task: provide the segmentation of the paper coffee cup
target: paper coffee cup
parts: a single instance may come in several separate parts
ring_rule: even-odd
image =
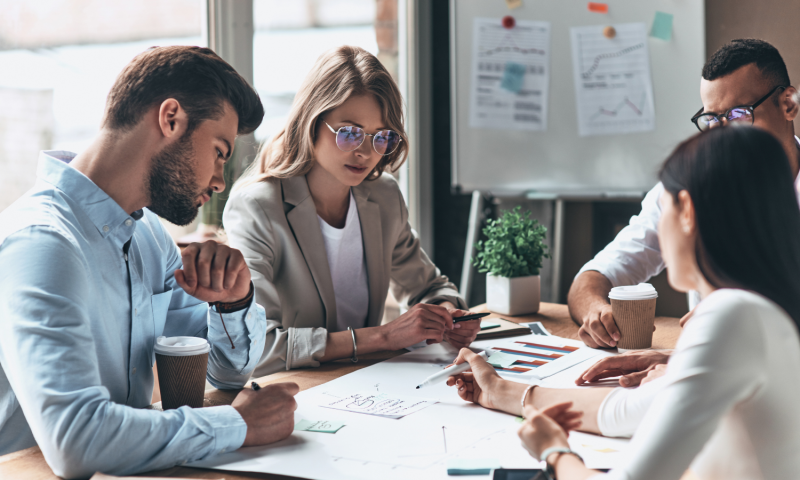
[[[159,336],[156,341],[155,347],[156,359],[163,410],[174,409],[184,405],[194,408],[199,408],[203,406],[208,357],[210,346],[206,339],[197,337],[188,337],[184,336],[172,337]]]
[[[612,288],[609,294],[613,317],[620,332],[620,338],[616,345],[620,351],[651,348],[653,334],[657,293],[653,286],[647,283],[642,283],[634,286],[624,286]]]

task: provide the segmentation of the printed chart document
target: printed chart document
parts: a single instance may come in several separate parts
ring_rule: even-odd
[[[647,27],[645,23],[615,24],[616,36],[610,40],[602,34],[605,25],[574,27],[570,29],[579,132],[580,136],[620,134],[655,130],[655,117],[653,91],[647,42]]]
[[[404,398],[384,393],[361,392],[352,394],[321,405],[323,407],[352,412],[379,416],[389,418],[398,419],[415,412],[435,403],[435,400],[425,400],[417,398]]]
[[[540,131],[546,131],[549,82],[550,22],[518,20],[512,29],[504,29],[500,18],[474,18],[470,113],[470,127],[475,128]]]

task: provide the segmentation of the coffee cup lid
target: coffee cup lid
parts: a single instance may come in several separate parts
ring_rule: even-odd
[[[169,337],[163,336],[159,336],[154,347],[155,353],[171,356],[189,356],[202,354],[210,351],[210,345],[206,339],[198,337],[182,336]]]
[[[609,294],[609,299],[622,300],[640,300],[657,298],[657,293],[654,287],[648,283],[641,283],[637,285],[616,287],[612,288]]]

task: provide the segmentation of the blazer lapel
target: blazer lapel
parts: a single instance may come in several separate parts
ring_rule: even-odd
[[[313,278],[326,312],[325,324],[327,329],[335,329],[337,323],[335,298],[331,275],[324,243],[317,217],[316,209],[308,187],[305,175],[281,180],[283,190],[284,202],[294,206],[286,215],[288,222]]]
[[[384,260],[382,230],[379,204],[369,201],[369,191],[360,186],[352,189],[358,210],[368,277],[369,295],[369,306],[367,322],[368,327],[380,325],[381,315],[389,285],[384,285]]]

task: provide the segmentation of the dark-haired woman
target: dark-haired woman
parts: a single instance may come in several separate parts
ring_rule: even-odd
[[[666,161],[659,176],[666,190],[660,200],[663,212],[659,225],[659,240],[671,285],[679,291],[698,290],[703,298],[693,317],[687,322],[669,364],[638,389],[608,388],[577,390],[533,388],[503,380],[475,354],[463,349],[458,361],[469,360],[473,371],[448,380],[458,387],[461,398],[518,415],[524,408],[526,419],[518,434],[534,457],[545,459],[559,480],[595,478],[678,480],[689,467],[700,479],[787,479],[800,477],[800,412],[796,404],[800,391],[800,275],[800,220],[788,160],[781,145],[769,133],[750,127],[716,129],[685,141]],[[604,476],[586,468],[578,456],[570,452],[565,429],[537,409],[566,399],[585,414],[580,429],[610,436],[633,436],[625,462]]]

